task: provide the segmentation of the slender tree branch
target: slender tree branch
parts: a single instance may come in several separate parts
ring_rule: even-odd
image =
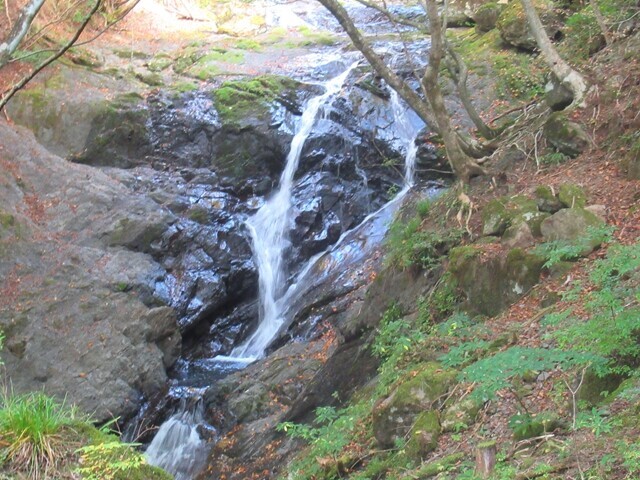
[[[87,26],[93,16],[98,10],[101,4],[101,0],[96,0],[96,3],[76,32],[72,38],[53,55],[39,65],[28,75],[5,94],[0,102],[0,111],[4,108],[9,100],[30,81],[41,71],[63,55],[73,46]]]

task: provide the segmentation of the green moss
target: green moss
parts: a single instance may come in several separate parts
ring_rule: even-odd
[[[5,229],[7,229],[14,226],[16,223],[15,217],[11,214],[0,211],[0,226]]]
[[[451,386],[455,383],[457,375],[457,370],[446,368],[441,364],[437,362],[428,362],[423,366],[421,371],[417,374],[412,373],[401,381],[395,392],[393,404],[392,408],[398,408],[408,406],[423,407],[435,402],[448,391]]]
[[[222,84],[220,88],[214,91],[214,100],[217,109],[223,119],[232,122],[240,121],[250,112],[267,111],[270,103],[281,98],[293,98],[299,84],[295,81],[286,77],[274,75],[266,75],[247,80],[229,81]]]
[[[448,455],[447,455],[435,461],[424,464],[414,472],[410,472],[411,474],[410,478],[418,478],[423,479],[437,476],[438,475],[450,470],[455,465],[464,459],[464,453],[460,452]]]
[[[208,223],[209,217],[209,213],[205,208],[198,206],[192,206],[187,213],[187,214],[190,219],[198,223],[203,224]]]
[[[147,85],[152,86],[162,86],[164,83],[162,76],[158,73],[150,72],[152,73],[144,73],[140,72],[135,74],[135,78]]]
[[[145,52],[133,50],[134,49],[127,50],[115,49],[114,54],[119,57],[125,59],[145,59],[149,58],[149,54]]]
[[[473,260],[480,255],[480,251],[472,246],[463,246],[452,248],[449,254],[449,271],[455,275],[456,273],[460,273],[466,269],[468,262]]]
[[[171,85],[171,89],[179,93],[184,93],[194,91],[198,89],[198,87],[195,83],[191,82],[186,81],[182,82],[179,82],[175,84]]]
[[[262,47],[259,43],[252,39],[239,39],[235,44],[235,48],[242,50],[259,51],[263,48]]]
[[[411,431],[409,440],[405,448],[408,456],[417,462],[423,460],[426,456],[437,448],[438,440],[441,433],[441,429],[439,419],[439,415],[437,410],[429,410],[420,414],[417,418]]]
[[[563,205],[568,208],[585,208],[587,199],[586,194],[582,188],[577,185],[573,184],[562,184],[559,188],[558,194],[558,198]]]
[[[165,54],[158,54],[148,63],[147,68],[152,72],[158,72],[163,71],[169,67],[173,63],[173,59],[169,55]]]

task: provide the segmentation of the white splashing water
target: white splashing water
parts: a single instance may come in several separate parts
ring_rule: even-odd
[[[324,86],[326,90],[324,94],[313,98],[308,102],[302,115],[298,129],[292,141],[285,168],[280,179],[280,189],[260,209],[260,210],[246,222],[252,238],[252,247],[259,274],[259,286],[260,322],[257,329],[246,342],[233,350],[230,356],[235,359],[244,359],[252,361],[262,356],[265,349],[277,333],[283,322],[283,295],[286,290],[286,274],[284,270],[283,253],[290,244],[287,236],[293,181],[303,146],[315,123],[318,112],[329,103],[333,96],[341,90],[348,75],[358,65],[356,61],[340,75],[327,82]]]
[[[202,402],[198,402],[197,406],[189,410],[181,409],[162,424],[148,448],[145,455],[149,464],[159,467],[174,475],[175,480],[191,480],[203,467],[206,457],[206,442],[200,438],[197,427],[203,423],[203,411]]]
[[[390,99],[395,121],[397,125],[398,129],[406,148],[405,161],[404,184],[402,192],[402,196],[415,184],[415,167],[418,148],[416,144],[417,130],[411,123],[406,113],[406,109],[402,104],[396,91],[392,89]]]

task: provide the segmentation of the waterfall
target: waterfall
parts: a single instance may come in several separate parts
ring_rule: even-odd
[[[237,359],[241,358],[252,361],[262,356],[265,349],[277,333],[283,322],[283,295],[286,290],[286,274],[283,263],[283,254],[289,245],[287,236],[293,181],[304,143],[311,132],[319,111],[328,104],[334,95],[339,92],[349,74],[360,61],[356,61],[340,75],[327,82],[325,86],[325,93],[309,100],[302,115],[298,129],[293,138],[286,161],[286,165],[280,179],[279,191],[267,201],[254,216],[250,217],[246,223],[252,238],[252,247],[259,274],[259,326],[245,343],[234,349],[230,356]]]
[[[198,428],[203,422],[203,409],[202,402],[198,401],[196,405],[189,409],[184,405],[173,415],[162,424],[148,448],[145,455],[149,464],[160,467],[174,475],[175,480],[191,480],[201,469],[206,459],[206,443],[199,435]]]
[[[397,196],[402,196],[415,184],[415,167],[418,148],[416,144],[417,130],[410,122],[405,109],[402,104],[396,91],[391,89],[390,99],[395,122],[399,128],[398,129],[406,148],[405,157],[404,186],[402,194]]]

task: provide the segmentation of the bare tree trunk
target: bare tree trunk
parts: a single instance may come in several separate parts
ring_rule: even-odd
[[[574,93],[574,99],[572,105],[583,106],[587,88],[587,84],[583,76],[575,70],[565,61],[561,58],[552,44],[533,5],[532,0],[521,0],[527,19],[529,27],[535,39],[545,61],[558,80],[569,88]]]
[[[590,0],[590,5],[592,8],[594,16],[599,27],[602,33],[605,40],[606,46],[610,45],[613,41],[611,34],[606,24],[606,22],[597,2],[597,0]]]
[[[16,50],[26,35],[35,17],[44,4],[45,0],[30,0],[23,8],[6,41],[0,44],[0,69],[9,61],[11,56]]]
[[[436,118],[438,128],[444,144],[449,163],[457,177],[463,182],[467,183],[472,176],[486,173],[474,160],[463,151],[457,135],[451,124],[450,117],[446,109],[443,95],[438,81],[440,65],[444,55],[444,41],[442,27],[435,0],[425,0],[425,8],[429,20],[431,35],[431,45],[428,65],[421,82],[424,93]]]

